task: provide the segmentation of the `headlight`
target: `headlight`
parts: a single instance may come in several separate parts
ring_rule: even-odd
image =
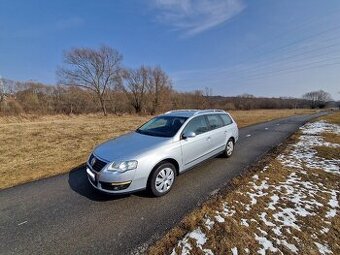
[[[127,161],[117,162],[119,163],[114,162],[109,165],[107,169],[109,171],[113,171],[124,172],[130,170],[136,169],[138,164],[138,161],[134,160],[129,160],[131,161]]]

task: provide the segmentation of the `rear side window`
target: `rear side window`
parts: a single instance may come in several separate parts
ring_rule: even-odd
[[[204,133],[208,131],[209,131],[209,127],[204,116],[198,116],[190,121],[184,129],[183,133],[184,132],[193,132],[197,135]]]
[[[224,125],[229,125],[233,123],[233,122],[229,115],[225,114],[221,114],[220,116],[222,119],[224,123]]]
[[[207,115],[207,117],[210,127],[211,130],[219,128],[224,126],[225,124],[224,125],[223,121],[219,115],[215,114],[211,115]]]

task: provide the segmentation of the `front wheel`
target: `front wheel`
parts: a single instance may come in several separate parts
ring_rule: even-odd
[[[168,193],[171,189],[175,181],[176,175],[176,171],[174,165],[170,163],[164,163],[159,166],[153,171],[149,181],[149,189],[152,194],[153,195],[159,197],[164,195]]]
[[[223,154],[226,158],[228,158],[232,156],[234,149],[234,141],[231,139],[229,139],[227,143],[224,151]]]

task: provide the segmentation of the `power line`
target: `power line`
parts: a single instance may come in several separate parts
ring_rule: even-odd
[[[274,65],[285,64],[289,64],[300,61],[305,60],[313,59],[320,56],[323,57],[328,56],[325,54],[330,54],[334,55],[334,53],[339,53],[334,51],[328,52],[324,52],[324,50],[333,48],[337,46],[340,46],[340,43],[334,43],[334,44],[306,51],[300,53],[282,57],[276,58],[273,59],[276,60],[272,62],[268,62],[271,60],[266,59],[262,61],[253,62],[250,65],[258,64],[254,67],[247,67],[229,71],[227,70],[222,70],[214,72],[212,73],[215,74],[237,74],[245,72],[252,72],[263,69],[265,67]],[[291,60],[289,59],[293,59],[289,62],[287,62],[287,60]],[[303,57],[308,56],[307,59]],[[308,54],[311,53],[313,54]]]
[[[280,74],[287,74],[302,71],[307,70],[312,68],[328,66],[336,65],[340,64],[340,62],[331,63],[327,63],[320,65],[314,65],[316,64],[326,62],[332,60],[336,60],[340,59],[340,57],[334,57],[336,58],[324,59],[326,60],[317,61],[300,66],[296,66],[288,68],[281,69],[263,73],[247,76],[245,74],[246,79],[250,79],[250,80],[263,78],[275,74],[275,75]],[[231,79],[230,81],[235,81],[235,79]],[[228,78],[226,78],[222,80],[228,80]]]

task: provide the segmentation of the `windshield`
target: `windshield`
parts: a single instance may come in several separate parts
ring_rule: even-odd
[[[152,119],[146,123],[136,130],[137,133],[154,136],[167,137],[172,137],[176,134],[187,118],[186,117],[166,116],[160,116]]]

